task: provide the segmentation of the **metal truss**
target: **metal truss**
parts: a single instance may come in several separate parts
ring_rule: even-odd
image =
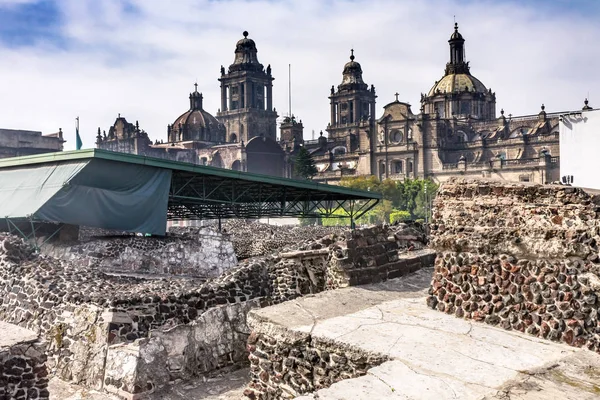
[[[362,196],[355,196],[324,191],[278,185],[267,182],[250,182],[245,180],[225,179],[204,175],[188,174],[173,174],[169,196],[168,220],[192,219],[258,218],[293,217],[304,218],[308,217],[347,218],[354,220],[359,218],[381,201],[375,198],[369,199]]]

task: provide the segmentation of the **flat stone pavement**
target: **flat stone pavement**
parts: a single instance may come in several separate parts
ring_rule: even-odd
[[[387,354],[391,360],[369,370],[366,376],[339,382],[326,389],[297,398],[303,400],[406,399],[459,399],[463,400],[476,399],[596,399],[600,399],[600,355],[586,350],[578,349],[480,323],[456,318],[428,308],[425,303],[426,293],[432,269],[424,269],[412,275],[383,284],[349,288],[310,296],[251,312],[257,320],[297,332],[311,333],[312,337],[333,340],[341,344],[354,346],[369,352]]]

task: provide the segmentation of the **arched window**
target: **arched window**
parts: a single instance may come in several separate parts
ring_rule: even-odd
[[[241,171],[241,164],[240,160],[235,160],[232,164],[231,169],[235,171]]]
[[[229,142],[233,143],[237,142],[237,135],[235,133],[231,133],[229,140]]]
[[[343,146],[338,146],[334,148],[333,147],[332,153],[335,155],[342,155],[346,154],[346,148]]]

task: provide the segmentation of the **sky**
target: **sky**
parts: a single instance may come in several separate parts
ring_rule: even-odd
[[[413,112],[418,114],[420,94],[429,90],[443,75],[449,56],[448,44],[455,18],[463,35],[471,73],[496,93],[498,114],[502,108],[507,116],[537,114],[544,103],[548,112],[578,110],[588,95],[591,107],[600,107],[600,23],[600,0],[575,0],[427,0],[413,1],[385,0],[0,0],[0,128],[36,130],[45,134],[63,130],[66,140],[65,149],[75,148],[75,118],[79,116],[84,148],[93,147],[98,127],[107,131],[119,114],[147,131],[152,140],[166,140],[166,127],[189,108],[188,97],[196,81],[204,97],[204,109],[214,115],[220,106],[219,69],[233,63],[235,46],[245,29],[256,43],[260,63],[272,66],[274,81],[274,105],[281,117],[288,114],[288,67],[291,63],[292,113],[304,122],[306,140],[326,129],[329,117],[329,95],[331,86],[341,84],[343,65],[348,61],[351,47],[362,66],[364,82],[375,85],[377,93],[377,114],[381,117],[384,105],[394,100],[394,93],[399,93],[399,100],[411,103]]]

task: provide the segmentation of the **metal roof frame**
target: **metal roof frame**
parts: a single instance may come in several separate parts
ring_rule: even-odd
[[[196,219],[287,217],[345,217],[355,220],[372,208],[382,199],[381,194],[318,183],[256,174],[174,161],[125,153],[120,153],[97,149],[80,150],[50,153],[21,157],[0,159],[0,170],[49,163],[66,162],[85,159],[100,159],[114,162],[138,164],[171,170],[172,174],[167,213],[168,220]]]

